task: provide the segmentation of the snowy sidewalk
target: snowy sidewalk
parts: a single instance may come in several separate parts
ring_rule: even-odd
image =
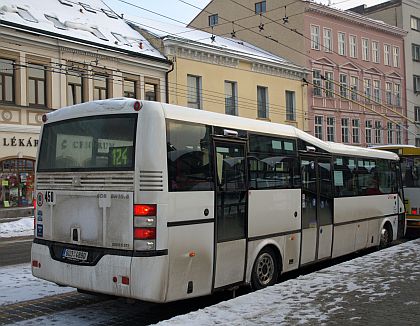
[[[194,312],[159,323],[160,326],[173,325],[290,325],[420,325],[420,239],[417,239],[312,273],[292,279],[263,290],[252,293]]]

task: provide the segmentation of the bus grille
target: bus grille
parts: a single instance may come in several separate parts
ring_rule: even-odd
[[[142,191],[163,191],[163,172],[161,171],[140,171],[139,190]]]
[[[100,175],[90,174],[84,174],[68,176],[58,175],[51,174],[47,176],[40,174],[37,175],[36,185],[38,190],[46,189],[93,190],[111,190],[134,191],[134,180],[133,173],[121,173],[123,174],[115,173],[111,174],[105,173],[101,173]]]

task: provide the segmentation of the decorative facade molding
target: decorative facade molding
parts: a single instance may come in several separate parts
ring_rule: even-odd
[[[273,65],[257,63],[252,63],[252,65],[251,70],[255,72],[282,77],[296,80],[300,80],[306,76],[306,73],[291,70],[284,68],[273,66]]]

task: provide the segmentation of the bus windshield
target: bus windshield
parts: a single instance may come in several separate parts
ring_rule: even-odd
[[[420,188],[420,156],[408,156],[404,157],[405,156],[401,157],[401,166],[403,182],[403,186],[405,187],[416,188]]]
[[[134,170],[134,151],[137,114],[125,114],[121,115],[95,116],[66,120],[44,125],[37,168],[37,172],[93,171],[118,170]]]

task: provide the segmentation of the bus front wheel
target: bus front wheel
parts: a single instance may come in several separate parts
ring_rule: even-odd
[[[277,258],[275,252],[271,248],[267,247],[261,250],[256,259],[252,270],[251,281],[251,285],[254,290],[258,290],[272,285],[276,283],[279,274],[279,270]]]

